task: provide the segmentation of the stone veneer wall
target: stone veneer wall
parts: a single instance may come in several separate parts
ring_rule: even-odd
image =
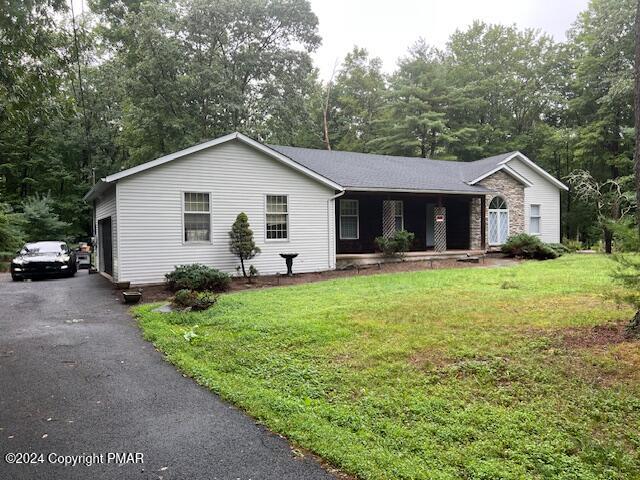
[[[482,248],[482,243],[481,238],[482,234],[481,227],[481,198],[476,197],[471,199],[470,210],[470,249],[474,250],[478,250]]]
[[[519,182],[511,176],[501,171],[499,171],[477,183],[480,185],[499,193],[491,194],[486,195],[486,216],[485,221],[487,226],[486,231],[486,244],[488,247],[488,211],[491,200],[496,196],[501,196],[506,200],[509,212],[509,235],[512,235],[525,232],[524,203],[524,185]]]

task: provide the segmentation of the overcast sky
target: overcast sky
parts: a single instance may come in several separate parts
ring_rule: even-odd
[[[323,79],[329,79],[336,59],[340,60],[355,45],[366,48],[372,55],[383,59],[385,71],[390,72],[394,70],[396,62],[419,37],[424,38],[429,44],[443,48],[449,36],[457,29],[463,29],[477,19],[490,23],[515,24],[519,26],[540,29],[560,41],[565,40],[565,33],[575,20],[579,12],[586,9],[589,0],[310,0],[313,10],[319,18],[319,30],[323,41],[322,45],[314,55],[314,59]]]

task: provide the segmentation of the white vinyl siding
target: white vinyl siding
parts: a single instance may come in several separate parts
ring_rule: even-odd
[[[355,199],[340,199],[340,239],[347,240],[354,240],[359,239],[359,201]]]
[[[531,205],[539,205],[541,214],[540,221],[540,232],[539,236],[542,241],[549,243],[556,243],[560,242],[560,189],[544,177],[518,159],[513,159],[507,165],[513,169],[531,182],[533,186],[524,188],[524,196],[525,210],[524,214],[525,224],[525,232],[530,232]]]
[[[106,218],[111,217],[112,238],[113,272],[113,280],[117,281],[119,272],[118,265],[118,230],[117,207],[117,186],[114,186],[103,194],[103,195],[95,200],[95,216],[94,235],[97,242],[99,242],[98,225],[98,221]],[[102,271],[102,265],[100,264],[101,250],[101,245],[98,243],[95,257],[96,267],[99,271]]]
[[[261,253],[250,261],[262,275],[286,272],[285,262],[279,253],[298,253],[293,266],[295,272],[310,272],[326,270],[334,266],[334,234],[331,198],[335,191],[256,150],[237,141],[231,141],[198,152],[120,180],[118,184],[119,201],[120,261],[120,280],[139,284],[164,282],[164,275],[180,264],[203,263],[235,275],[239,260],[229,250],[229,229],[240,212],[246,213]],[[210,192],[211,239],[209,243],[183,243],[183,211],[182,192]],[[266,241],[266,195],[287,195],[288,242]]]

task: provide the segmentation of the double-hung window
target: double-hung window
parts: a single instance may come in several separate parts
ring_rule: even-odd
[[[266,240],[288,240],[288,197],[285,195],[266,195]]]
[[[530,207],[529,232],[531,234],[541,234],[541,224],[540,226],[541,218],[541,206],[538,204],[531,204]]]
[[[211,238],[211,222],[210,199],[209,193],[189,192],[184,192],[183,223],[184,227],[183,240],[186,242],[209,242]]]
[[[354,240],[359,238],[359,204],[358,200],[350,199],[340,199],[340,239],[347,240]]]
[[[403,201],[395,201],[394,212],[395,226],[395,230],[398,231],[404,230],[404,224],[403,205]]]

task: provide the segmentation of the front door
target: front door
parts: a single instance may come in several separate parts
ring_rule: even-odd
[[[113,262],[112,239],[112,232],[111,217],[99,220],[98,224],[99,236],[100,257],[101,271],[113,276]]]

